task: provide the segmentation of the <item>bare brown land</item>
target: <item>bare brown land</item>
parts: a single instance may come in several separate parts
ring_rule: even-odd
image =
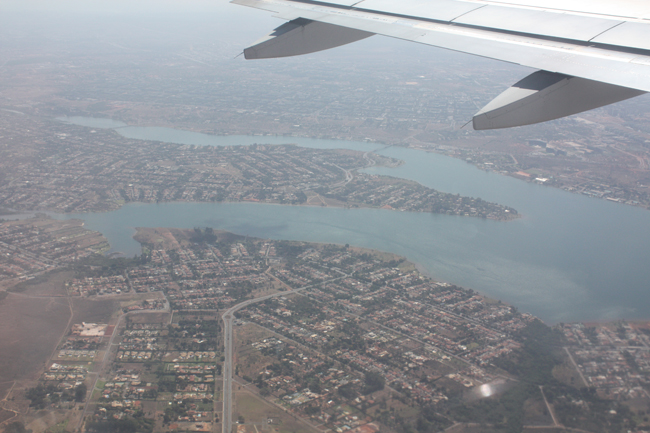
[[[115,301],[75,299],[68,298],[65,294],[64,280],[70,276],[70,272],[58,272],[45,275],[45,280],[32,285],[22,283],[20,292],[9,292],[7,297],[0,302],[0,379],[0,395],[8,400],[4,405],[7,410],[0,411],[0,424],[13,418],[16,412],[26,414],[28,402],[24,398],[24,391],[35,384],[63,335],[67,332],[70,323],[89,322],[106,323],[118,305]],[[36,413],[30,415],[30,419],[38,419],[42,414]]]
[[[62,297],[54,298],[30,295],[29,289],[21,293],[10,293],[0,304],[0,359],[0,381],[9,381],[13,387],[7,398],[14,401],[4,402],[2,406],[20,413],[26,413],[28,404],[23,398],[23,391],[32,386],[38,378],[46,363],[66,330],[71,314],[70,306],[67,299]],[[55,287],[52,291],[56,293],[59,289]]]
[[[66,298],[51,298],[33,297],[26,293],[10,293],[8,297],[0,303],[0,345],[3,349],[0,354],[0,380],[5,381],[18,381],[36,379],[40,370],[55,348],[60,337],[64,333],[70,317],[70,306]]]

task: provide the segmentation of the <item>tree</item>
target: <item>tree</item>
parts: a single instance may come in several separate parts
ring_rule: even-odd
[[[23,423],[15,421],[7,425],[4,431],[4,433],[26,433],[27,431]]]
[[[375,372],[366,372],[365,375],[365,385],[362,392],[366,395],[378,391],[383,390],[385,385],[385,381],[383,377],[379,373]]]
[[[82,384],[78,386],[75,390],[75,401],[78,402],[83,402],[85,399],[87,391],[87,387],[83,382]]]
[[[347,383],[347,384],[339,386],[338,390],[337,390],[340,395],[345,398],[350,400],[355,398],[357,394],[356,393],[353,387],[353,383]]]

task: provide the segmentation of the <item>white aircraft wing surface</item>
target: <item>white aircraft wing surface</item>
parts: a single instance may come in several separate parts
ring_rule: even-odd
[[[292,0],[233,0],[232,3],[270,11],[277,17],[289,21],[244,51],[247,60],[291,56],[320,51],[356,41],[377,34],[403,39],[539,69],[514,85],[496,98],[473,117],[474,129],[493,129],[531,124],[559,118],[634,97],[650,91],[650,0],[332,0],[326,1]]]

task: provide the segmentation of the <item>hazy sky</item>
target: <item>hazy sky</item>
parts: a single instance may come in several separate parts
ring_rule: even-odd
[[[230,61],[247,47],[285,22],[269,12],[233,4],[226,0],[0,0],[0,61],[3,54],[3,40],[13,42],[4,46],[16,47],[21,41],[40,47],[46,44],[65,50],[65,45],[75,38],[93,44],[98,41],[138,49],[156,49],[177,52],[187,51],[193,44],[220,44],[223,49],[219,55]],[[343,61],[352,66],[357,64],[361,67],[370,60],[381,60],[383,69],[390,70],[390,63],[427,64],[443,80],[450,73],[470,70],[480,65],[491,68],[491,77],[505,86],[525,76],[527,69],[468,55],[390,38],[376,36],[337,49],[294,58],[246,63],[246,67],[270,68],[276,65],[295,65],[313,58]],[[23,55],[25,51],[14,51],[13,55]],[[156,38],[156,34],[164,34],[164,38]]]
[[[55,1],[49,0],[1,0],[0,5],[0,11],[5,10],[23,11],[27,10],[34,11],[59,11],[66,12],[73,11],[96,12],[161,12],[196,11],[217,12],[237,8],[237,6],[229,5],[227,0],[59,0]]]
[[[256,35],[245,38],[248,42],[253,42],[284,22],[274,17],[268,12],[229,3],[229,0],[55,0],[0,0],[0,28],[4,17],[10,25],[20,21],[23,31],[40,31],[44,24],[69,26],[86,22],[81,16],[95,20],[99,19],[102,24],[126,22],[122,19],[134,19],[149,22],[163,23],[173,21],[184,22],[184,18],[211,23],[213,29],[233,33],[248,33]],[[80,37],[85,36],[80,32]]]

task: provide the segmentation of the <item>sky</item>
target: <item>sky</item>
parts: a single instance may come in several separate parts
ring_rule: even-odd
[[[226,11],[237,6],[227,4],[228,0],[55,0],[1,0],[0,10],[10,11],[77,12],[112,13],[167,12],[213,12]]]
[[[139,22],[146,26],[172,30],[188,23],[199,26],[211,26],[212,33],[241,40],[241,50],[266,35],[286,21],[274,17],[270,12],[233,4],[226,0],[0,0],[0,28],[4,23],[11,24],[19,23],[20,33],[42,34],[45,28],[56,28],[57,24],[70,28],[78,20],[80,24],[99,23],[97,30],[120,24]],[[423,56],[453,56],[454,53],[427,46],[377,36],[351,45],[327,51],[327,55],[341,55],[378,50],[379,55],[389,56],[392,60],[406,53],[419,53]],[[82,25],[78,30],[80,38],[87,37]],[[471,56],[455,54],[467,58],[468,62],[479,59]],[[168,26],[169,22],[175,22],[179,25]]]
[[[268,12],[229,3],[229,0],[0,0],[0,15],[11,12],[44,14],[56,20],[57,16],[88,15],[113,17],[124,16],[145,16],[153,18],[157,16],[182,15],[195,15],[199,14],[214,21],[232,24],[239,22],[248,26],[262,26],[274,28],[282,22],[276,18],[272,18]]]
[[[181,23],[186,18],[192,21],[200,21],[213,24],[215,30],[242,35],[247,34],[243,39],[252,43],[283,23],[285,21],[273,17],[269,12],[229,3],[229,0],[0,0],[0,27],[3,22],[12,23],[20,22],[24,31],[31,32],[39,32],[44,23],[74,25],[75,19],[81,22],[94,22],[99,19],[102,24],[112,25],[120,23],[122,19],[136,20],[163,25],[171,20]]]

